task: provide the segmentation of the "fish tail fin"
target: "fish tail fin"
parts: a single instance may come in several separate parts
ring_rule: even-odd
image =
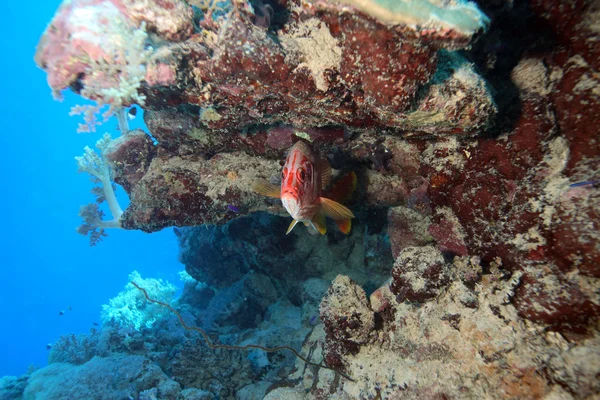
[[[340,231],[346,235],[350,233],[352,225],[351,219],[347,219],[343,220],[337,220],[335,221]]]
[[[349,172],[336,182],[331,189],[327,191],[327,197],[321,197],[320,200],[322,209],[322,213],[334,219],[340,231],[348,235],[352,226],[351,219],[354,218],[354,214],[348,208],[341,204],[350,200],[356,188],[357,182],[357,175],[353,172]]]
[[[324,196],[333,200],[340,203],[345,203],[350,200],[356,188],[357,184],[357,178],[356,174],[352,171],[343,176],[341,179],[337,180]]]

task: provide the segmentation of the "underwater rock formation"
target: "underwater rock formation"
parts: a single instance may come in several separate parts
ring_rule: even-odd
[[[365,308],[364,292],[354,290],[335,291],[341,296],[336,301],[347,306],[342,313],[356,319],[347,318],[356,326],[370,326],[375,312],[380,322],[369,332],[360,331],[361,345],[351,352],[338,352],[345,371],[354,379],[340,381],[328,370],[304,372],[304,379],[294,386],[296,393],[311,392],[306,398],[334,397],[339,398],[523,398],[533,399],[548,396],[559,398],[585,398],[600,391],[596,377],[600,370],[600,365],[597,361],[600,339],[597,332],[576,342],[571,342],[560,334],[521,318],[511,301],[518,286],[523,284],[520,273],[511,274],[495,262],[489,264],[490,271],[479,279],[476,288],[471,289],[461,278],[480,266],[478,258],[457,257],[445,268],[452,272],[451,283],[448,288],[422,304],[390,301],[386,312],[378,312],[371,301],[371,310]],[[338,325],[334,333],[328,331],[325,318],[325,332],[315,329],[304,344],[305,348],[320,347],[327,349],[345,342],[334,334],[343,334],[348,328],[344,325]],[[282,389],[276,389],[271,393],[272,399],[284,393]],[[338,277],[332,288],[349,278]],[[297,372],[289,376],[292,380],[302,374]],[[582,358],[576,359],[576,354],[581,354]]]
[[[389,273],[388,265],[393,263],[390,244],[382,234],[382,230],[385,223],[385,214],[378,219],[374,218],[366,224],[357,221],[352,232],[347,237],[338,231],[325,238],[311,235],[305,230],[294,230],[288,235],[284,235],[290,220],[265,213],[257,213],[249,217],[238,218],[224,225],[193,228],[182,228],[176,230],[180,245],[180,262],[185,265],[187,272],[196,280],[215,288],[229,287],[243,279],[250,272],[262,274],[274,281],[280,292],[285,292],[291,302],[298,302],[300,290],[298,283],[315,278],[323,278],[330,281],[342,272],[351,275],[352,279],[361,285],[374,289],[385,281]]]
[[[93,357],[142,356],[163,367],[185,398],[372,398],[585,398],[598,395],[600,290],[600,142],[596,130],[600,126],[598,2],[522,1],[480,1],[487,17],[473,4],[460,1],[307,0],[206,2],[185,1],[144,2],[142,9],[125,0],[74,0],[61,7],[38,47],[36,62],[46,70],[53,90],[71,89],[116,111],[135,102],[143,106],[149,134],[134,130],[113,141],[103,153],[115,182],[124,187],[131,201],[118,222],[123,228],[152,232],[175,225],[180,245],[180,259],[190,277],[175,307],[221,343],[291,345],[314,362],[322,360],[339,372],[308,364],[290,354],[209,350],[174,318],[163,318],[143,333],[107,325],[83,338],[68,337],[56,343],[51,362],[85,366]],[[358,176],[357,192],[347,205],[356,215],[348,237],[332,229],[325,237],[297,229],[285,236],[290,219],[278,201],[253,193],[250,183],[258,177],[279,185],[281,159],[297,137],[307,141],[340,175],[351,170]],[[81,38],[82,25],[71,18],[89,7],[100,7],[116,17],[111,23],[88,12],[93,29]],[[119,39],[101,54],[93,45],[101,33]],[[2,383],[11,393],[26,390],[32,377]],[[132,388],[136,396],[159,387]],[[138,57],[122,64],[136,48]],[[129,46],[122,38],[136,37]]]
[[[497,137],[460,142],[435,143],[433,157],[427,161],[425,169],[432,179],[429,194],[433,207],[449,207],[462,227],[462,237],[470,253],[480,255],[485,261],[500,256],[506,268],[512,271],[524,271],[524,284],[518,288],[515,304],[521,315],[531,320],[546,323],[561,331],[580,331],[599,315],[597,283],[597,256],[600,249],[598,231],[598,193],[592,184],[577,186],[596,177],[600,168],[600,147],[589,127],[598,124],[599,98],[594,92],[598,88],[591,77],[596,69],[584,60],[598,54],[595,47],[580,53],[577,46],[569,44],[570,48],[557,44],[556,50],[543,58],[528,55],[516,61],[510,75],[520,109],[510,130]],[[589,20],[598,11],[591,6],[578,16],[578,29],[571,41],[584,41],[594,37]],[[545,19],[551,14],[542,13]]]
[[[485,82],[474,70],[472,64],[453,51],[467,46],[474,34],[488,26],[487,17],[471,4],[459,2],[447,8],[434,2],[388,9],[374,3],[369,8],[358,2],[294,1],[261,5],[239,0],[202,10],[192,8],[180,1],[142,5],[122,0],[108,1],[76,0],[62,6],[41,39],[35,61],[48,72],[48,82],[57,95],[66,87],[109,108],[101,117],[99,107],[78,108],[75,112],[85,114],[81,130],[94,130],[101,118],[135,102],[147,109],[145,119],[153,137],[158,140],[158,148],[149,152],[147,143],[139,140],[123,142],[127,149],[111,153],[112,162],[129,166],[117,172],[132,201],[121,220],[121,227],[152,232],[168,226],[191,226],[206,223],[223,223],[235,216],[227,210],[235,206],[242,214],[268,209],[263,200],[249,190],[251,178],[278,176],[276,161],[289,145],[293,131],[300,132],[321,149],[335,141],[351,139],[345,129],[360,130],[385,128],[393,132],[410,131],[411,135],[473,133],[489,124],[497,109]],[[402,183],[367,169],[366,200],[377,206],[394,206],[406,201]],[[378,199],[376,193],[387,186],[396,188],[387,199]],[[105,35],[113,38],[111,47],[101,48],[98,43]],[[107,12],[115,18],[102,19]]]
[[[468,133],[486,125],[496,109],[484,82],[465,61],[456,56],[441,61],[443,72],[435,76],[438,50],[464,48],[476,32],[486,27],[488,18],[471,4],[459,2],[449,7],[433,2],[410,2],[405,6],[387,8],[376,3],[309,0],[252,4],[246,0],[235,0],[218,11],[228,13],[224,19],[209,14],[204,20],[193,20],[194,12],[182,1],[136,3],[124,0],[104,1],[76,0],[61,7],[41,40],[36,57],[37,64],[48,71],[49,84],[57,92],[70,86],[90,98],[115,106],[126,105],[142,100],[146,108],[159,110],[176,106],[187,106],[208,127],[222,132],[235,133],[250,125],[282,123],[297,126],[341,125],[364,128],[389,127],[433,132]],[[157,36],[148,38],[153,47],[132,48],[125,38],[146,35],[146,31]],[[115,77],[107,77],[105,62],[113,62],[124,67]],[[102,49],[97,45],[101,36],[114,37],[113,48]],[[200,27],[193,32],[194,22]],[[101,18],[109,13],[113,18]]]
[[[390,286],[390,291],[397,296],[396,300],[400,303],[406,300],[410,302],[422,302],[439,294],[449,280],[446,264],[441,252],[432,246],[423,246],[421,247],[409,247],[403,250],[396,259],[392,273],[392,282]]]
[[[97,357],[80,366],[76,366],[66,363],[54,363],[45,368],[32,373],[23,394],[23,399],[48,398],[128,398],[133,393],[139,393],[140,398],[155,398],[159,392],[162,399],[177,399],[181,389],[180,385],[172,380],[155,364],[145,357],[132,355],[107,358]],[[77,384],[72,384],[75,377]],[[102,397],[98,397],[100,393],[103,393]]]
[[[346,276],[340,275],[333,280],[332,285],[323,299],[320,306],[320,312],[327,338],[326,346],[324,352],[327,365],[341,367],[343,358],[347,354],[356,354],[362,345],[368,342],[371,333],[375,326],[374,313],[369,307],[368,301],[364,290],[353,282]]]

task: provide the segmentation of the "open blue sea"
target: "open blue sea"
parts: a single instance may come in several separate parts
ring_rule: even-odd
[[[36,67],[33,58],[37,42],[60,4],[58,0],[31,1],[3,2],[3,22],[0,26],[0,41],[2,48],[2,60],[0,64],[3,92],[0,98],[0,168],[2,172],[0,204],[4,223],[0,232],[0,325],[0,375],[22,375],[31,366],[41,367],[47,364],[47,345],[58,339],[61,334],[88,332],[99,320],[101,306],[122,290],[131,271],[138,270],[143,276],[166,279],[174,284],[178,282],[177,271],[184,269],[177,261],[177,242],[171,228],[151,235],[140,232],[114,231],[99,246],[90,247],[88,238],[78,234],[75,229],[81,222],[78,213],[80,206],[94,201],[88,174],[78,174],[74,157],[82,154],[86,145],[92,147],[105,131],[117,137],[116,120],[109,121],[93,134],[75,133],[81,117],[69,117],[71,106],[83,103],[80,97],[67,91],[63,102],[54,101],[46,81],[46,74]],[[120,188],[117,193],[123,209],[127,206],[127,198]],[[143,122],[139,115],[130,126],[139,127]]]

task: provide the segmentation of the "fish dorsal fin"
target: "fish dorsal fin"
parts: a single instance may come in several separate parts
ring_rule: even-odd
[[[351,220],[352,219],[347,219],[345,220],[339,220],[335,221],[338,227],[342,233],[346,234],[346,235],[350,233],[352,225]]]
[[[312,152],[312,150],[311,148],[307,142],[303,140],[298,140],[294,145],[293,147],[295,147],[303,151],[304,152]]]
[[[299,221],[295,220],[293,220],[289,226],[286,232],[286,235],[288,235],[293,229]]]
[[[324,197],[320,197],[321,204],[323,213],[327,216],[335,220],[343,220],[347,219],[354,218],[354,214],[348,208],[341,204],[333,200]]]
[[[294,150],[298,150],[306,156],[310,161],[314,163],[316,160],[315,154],[309,144],[302,140],[300,140],[295,143],[291,149],[291,151]]]
[[[325,235],[327,231],[325,216],[322,212],[316,212],[311,221],[311,225],[322,235]]]
[[[319,167],[320,171],[322,189],[328,187],[331,179],[332,170],[330,164],[325,160],[321,160]]]
[[[270,197],[277,198],[281,198],[281,190],[280,186],[277,186],[270,183],[263,179],[255,179],[252,183],[252,190],[260,194]]]

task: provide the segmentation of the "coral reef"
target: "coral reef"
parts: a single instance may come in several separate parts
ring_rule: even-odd
[[[155,1],[73,0],[62,5],[39,45],[35,61],[46,70],[54,92],[70,88],[120,116],[129,104],[142,104],[149,133],[121,128],[122,136],[101,148],[105,192],[115,182],[123,187],[132,201],[116,219],[119,227],[153,232],[174,225],[186,274],[183,294],[170,304],[182,317],[156,313],[156,319],[117,317],[127,323],[106,322],[98,331],[81,337],[67,336],[54,343],[49,367],[20,378],[3,379],[1,388],[12,396],[45,391],[42,381],[75,373],[87,391],[99,387],[85,373],[92,363],[143,365],[155,382],[131,387],[131,380],[115,378],[114,387],[138,398],[284,398],[288,399],[541,398],[591,398],[599,396],[600,246],[600,144],[595,131],[600,124],[598,2],[522,1],[480,1],[481,9],[465,1],[309,0]],[[282,156],[297,138],[307,141],[335,169],[334,178],[352,170],[358,177],[357,191],[348,204],[356,216],[348,237],[332,229],[324,238],[299,229],[284,235],[290,220],[278,201],[253,193],[250,183],[258,177],[279,185]],[[235,350],[250,344],[291,347],[303,355]],[[213,348],[179,322],[202,328],[211,340],[228,348]],[[94,128],[99,108],[83,109],[88,129]],[[97,206],[86,213],[97,217],[86,232],[103,227]],[[116,39],[106,50],[94,45],[102,34]],[[85,10],[87,28],[72,18]],[[140,311],[139,295],[127,310]],[[99,10],[106,10],[114,19],[99,18]],[[319,366],[322,361],[347,375]],[[162,298],[158,285],[152,297]]]
[[[62,363],[54,363],[33,373],[29,377],[27,385],[22,395],[24,400],[40,398],[92,398],[103,399],[128,398],[139,395],[149,390],[154,390],[159,393],[161,399],[177,400],[180,390],[179,384],[170,379],[158,366],[145,357],[132,355],[104,358],[97,357],[80,366]]]
[[[456,257],[452,265],[447,264],[446,269],[452,272],[452,282],[448,288],[422,304],[390,301],[385,312],[376,311],[372,295],[370,305],[365,303],[365,294],[360,290],[337,291],[341,297],[338,302],[348,305],[343,314],[355,316],[354,326],[369,326],[376,312],[381,315],[381,322],[369,331],[360,333],[361,342],[353,350],[340,353],[345,369],[354,380],[340,382],[327,370],[308,374],[314,381],[303,379],[294,386],[299,394],[309,390],[313,397],[330,396],[341,398],[490,398],[540,398],[548,396],[585,398],[600,391],[596,377],[600,370],[597,358],[600,342],[597,332],[575,343],[570,341],[560,334],[520,318],[517,310],[511,302],[518,286],[523,284],[520,273],[511,274],[496,263],[490,264],[490,272],[482,276],[473,290],[464,279],[480,263],[477,258]],[[305,344],[305,349],[325,341],[324,349],[344,343],[328,333],[314,331]],[[328,318],[336,318],[339,311],[327,307],[329,300],[324,298],[322,305],[326,330]],[[349,282],[347,277],[338,277],[332,288],[344,281]],[[341,326],[335,331],[339,334],[346,331],[347,326]],[[289,377],[293,379],[303,373],[297,371]],[[271,395],[276,398],[274,392],[284,394],[277,388]],[[575,360],[574,354],[581,354],[582,358]],[[440,261],[434,258],[431,265],[435,265]]]
[[[98,107],[79,107],[73,112],[84,113],[87,130],[95,129],[101,106],[109,105],[103,119],[133,103],[143,105],[150,133],[158,140],[157,148],[150,149],[142,139],[124,141],[111,155],[111,163],[128,167],[115,170],[115,181],[123,182],[132,202],[123,215],[122,227],[152,232],[168,226],[191,226],[206,223],[223,223],[232,218],[228,205],[247,213],[268,208],[264,201],[249,191],[249,178],[278,176],[276,160],[289,145],[292,133],[306,136],[320,148],[347,137],[343,127],[361,131],[382,127],[398,133],[408,130],[413,134],[470,134],[490,124],[497,109],[484,80],[474,72],[473,66],[457,53],[439,49],[455,50],[466,47],[475,33],[486,28],[489,20],[471,3],[458,2],[446,8],[435,2],[417,2],[407,9],[392,8],[382,14],[383,5],[364,8],[362,4],[315,1],[300,1],[262,6],[266,11],[245,1],[237,0],[214,15],[196,13],[182,1],[146,2],[76,0],[62,5],[39,43],[35,61],[48,72],[49,83],[55,92],[68,88],[98,103]],[[400,205],[406,198],[401,184],[389,199],[378,199],[376,192],[387,185],[398,186],[398,182],[367,169],[366,199],[376,206]],[[110,47],[98,46],[99,37],[113,37]],[[269,22],[256,22],[267,14]],[[107,13],[115,18],[102,18]]]
[[[426,300],[437,296],[448,282],[449,278],[448,273],[445,267],[445,262],[441,252],[432,246],[424,246],[422,247],[409,247],[401,251],[396,260],[392,272],[392,283],[390,287],[391,292],[395,294],[398,302],[401,303],[406,300],[410,302],[423,302]]]
[[[102,306],[101,318],[104,324],[109,324],[121,328],[132,328],[138,331],[143,327],[149,328],[159,319],[163,317],[165,310],[157,305],[151,304],[147,304],[143,296],[135,288],[132,283],[128,283],[125,289],[114,298],[110,299],[109,303]],[[129,276],[129,281],[145,287],[150,295],[159,300],[168,303],[173,299],[176,291],[176,287],[169,283],[154,279],[143,279],[137,271],[133,271]]]

